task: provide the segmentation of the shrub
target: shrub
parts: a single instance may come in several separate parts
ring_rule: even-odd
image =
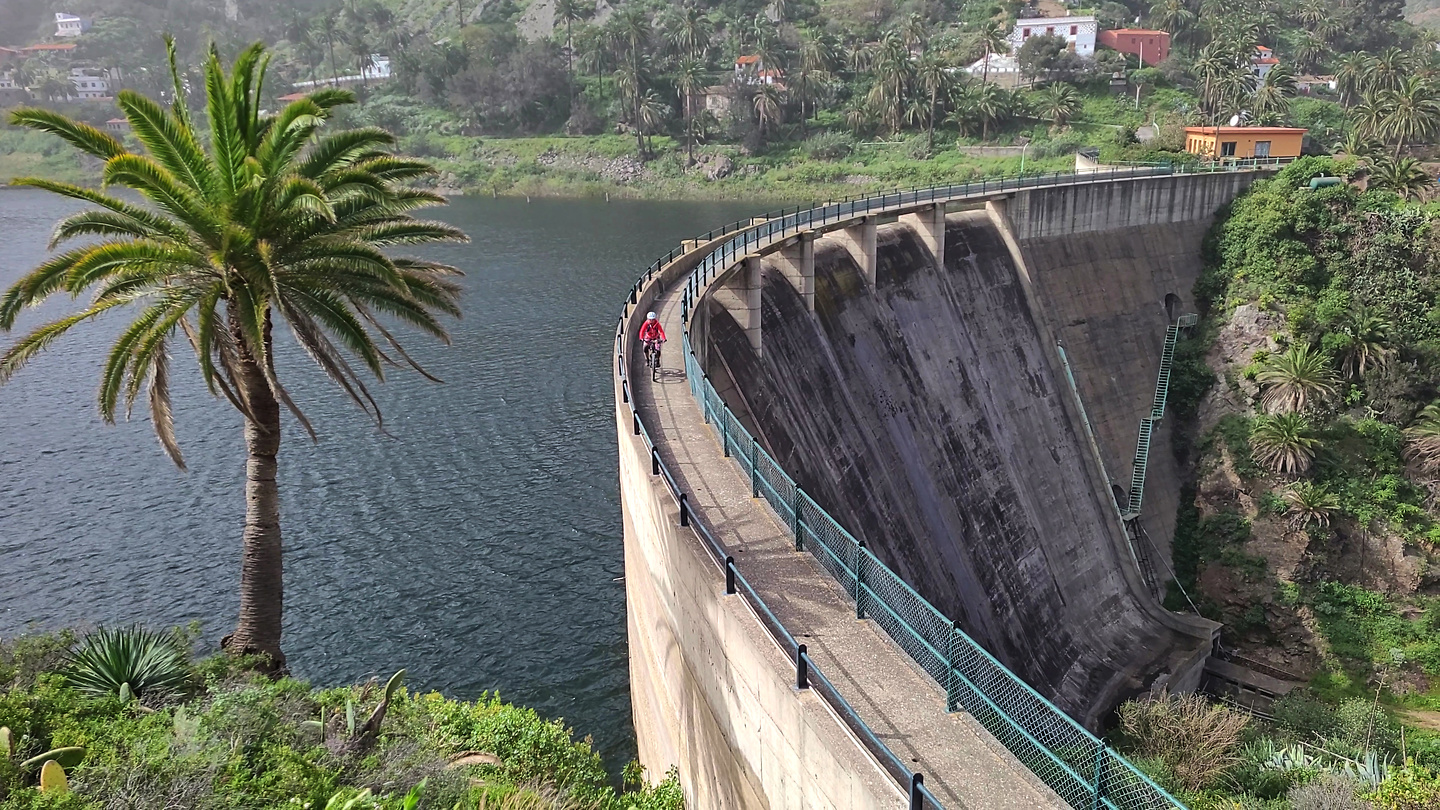
[[[1425,767],[1412,763],[1400,768],[1393,769],[1389,777],[1372,793],[1366,796],[1377,810],[1434,810],[1440,806],[1440,777]]]
[[[71,684],[80,691],[92,695],[122,695],[126,685],[133,695],[140,696],[148,692],[174,690],[183,686],[190,674],[186,653],[175,634],[150,631],[138,626],[118,629],[101,629],[86,636],[70,657],[66,674]]]
[[[1333,707],[1312,697],[1306,690],[1295,690],[1276,701],[1272,708],[1275,725],[1297,739],[1310,741],[1330,737],[1335,733],[1338,724]]]
[[[1294,810],[1370,810],[1370,805],[1359,796],[1361,784],[1347,776],[1332,774],[1322,774],[1317,778],[1305,784],[1294,787],[1289,793],[1287,797]]]
[[[1120,729],[1140,756],[1161,760],[1174,775],[1178,783],[1187,790],[1201,790],[1239,761],[1238,744],[1250,718],[1195,695],[1168,695],[1164,693],[1154,699],[1125,702],[1119,709]]]
[[[855,139],[847,133],[828,131],[815,134],[804,142],[804,148],[807,155],[813,159],[824,160],[835,160],[843,158],[851,154],[855,147]]]

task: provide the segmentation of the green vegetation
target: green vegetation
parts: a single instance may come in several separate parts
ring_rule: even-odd
[[[1236,763],[1197,778],[1172,758],[1152,762],[1156,776],[1185,791],[1195,807],[1392,808],[1430,807],[1439,795],[1440,739],[1435,721],[1440,703],[1440,600],[1432,594],[1440,537],[1433,501],[1440,415],[1440,270],[1432,245],[1440,206],[1415,203],[1393,189],[1351,182],[1364,172],[1358,160],[1305,157],[1239,198],[1224,211],[1206,243],[1206,268],[1195,293],[1208,313],[1194,345],[1177,352],[1176,416],[1207,431],[1177,439],[1177,452],[1194,465],[1195,479],[1182,495],[1174,546],[1176,578],[1203,614],[1226,622],[1226,644],[1255,657],[1298,661],[1310,684],[1275,706],[1275,723],[1254,723],[1235,742]],[[1342,177],[1348,182],[1311,190],[1308,181],[1317,176]],[[1208,368],[1201,359],[1217,345],[1225,365]],[[1166,603],[1175,610],[1189,607],[1173,587]],[[1137,746],[1149,763],[1159,755]]]
[[[318,691],[292,678],[273,680],[249,673],[232,656],[218,656],[192,663],[182,656],[182,680],[137,696],[94,695],[77,688],[75,637],[67,633],[0,641],[0,728],[0,743],[12,741],[0,755],[0,810],[84,810],[111,807],[213,809],[378,808],[507,808],[539,810],[678,810],[684,804],[674,777],[642,788],[638,764],[627,769],[627,792],[613,790],[598,755],[560,724],[486,694],[472,703],[372,684]],[[26,759],[54,748],[64,752],[50,770],[63,774],[64,790],[41,789],[41,766]],[[346,726],[360,726],[380,703],[387,705],[374,737],[359,745]],[[165,637],[183,646],[186,637]]]
[[[150,420],[164,450],[181,469],[185,466],[173,429],[170,396],[170,349],[183,339],[193,347],[200,372],[211,394],[226,399],[242,414],[248,457],[239,621],[225,644],[235,655],[262,656],[276,672],[285,669],[281,640],[283,585],[277,470],[282,405],[313,438],[316,433],[276,376],[272,333],[278,320],[342,390],[379,425],[382,417],[356,365],[383,379],[385,366],[416,366],[377,315],[447,340],[438,316],[459,316],[454,267],[388,254],[382,248],[464,240],[464,234],[445,224],[415,220],[409,212],[445,201],[408,183],[433,171],[427,163],[390,155],[393,137],[378,127],[324,132],[332,111],[352,101],[349,92],[327,88],[286,106],[275,115],[262,114],[263,50],[258,44],[243,51],[228,76],[213,50],[204,65],[208,134],[199,131],[184,103],[167,108],[131,90],[121,91],[118,101],[143,151],[136,153],[107,133],[44,108],[18,108],[10,117],[19,126],[54,135],[102,165],[106,185],[132,189],[146,204],[46,178],[16,181],[93,205],[59,222],[53,242],[102,237],[57,254],[19,281],[0,298],[0,330],[11,331],[22,311],[60,292],[95,295],[81,312],[35,328],[0,355],[0,385],[75,325],[126,304],[140,309],[106,357],[99,397],[101,416],[110,423],[146,390]],[[182,95],[184,82],[169,42],[174,94]]]

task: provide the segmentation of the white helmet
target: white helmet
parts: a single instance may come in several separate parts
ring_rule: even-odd
[[[652,311],[647,313],[646,320],[657,320],[657,314]]]

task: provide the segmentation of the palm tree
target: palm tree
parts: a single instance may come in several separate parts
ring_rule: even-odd
[[[1354,105],[1364,96],[1368,94],[1368,79],[1371,74],[1371,65],[1373,58],[1366,52],[1350,52],[1340,56],[1336,62],[1336,75],[1337,88],[1342,104],[1348,107]]]
[[[1080,105],[1078,97],[1073,86],[1067,83],[1053,83],[1039,93],[1036,111],[1041,118],[1049,118],[1052,122],[1052,129],[1058,129],[1064,126],[1078,110]]]
[[[1417,159],[1407,157],[1396,159],[1384,155],[1374,159],[1370,173],[1369,186],[1391,191],[1405,199],[1413,199],[1419,197],[1422,191],[1435,185],[1436,181],[1422,167]]]
[[[669,32],[670,41],[682,54],[693,60],[699,60],[709,44],[712,28],[710,21],[698,7],[687,4],[677,15]]]
[[[1309,421],[1298,411],[1280,414],[1259,416],[1255,419],[1250,438],[1252,454],[1256,462],[1275,473],[1283,475],[1298,475],[1308,470],[1314,459],[1320,441],[1313,436]]]
[[[592,8],[588,8],[579,0],[556,0],[554,7],[554,19],[565,24],[567,83],[567,88],[570,99],[574,100],[574,51],[573,24],[583,20]]]
[[[1350,310],[1342,320],[1339,331],[1345,340],[1342,350],[1342,373],[1350,377],[1362,377],[1370,367],[1385,368],[1392,353],[1389,343],[1392,332],[1391,322],[1381,312],[1359,304]]]
[[[825,83],[831,80],[833,70],[839,61],[839,46],[833,35],[824,32],[805,29],[800,32],[800,57],[797,69],[792,76],[792,92],[799,102],[802,132],[809,116],[807,104],[818,97]]]
[[[63,219],[54,231],[57,243],[83,237],[87,243],[58,254],[24,277],[0,298],[0,329],[11,330],[21,310],[63,291],[74,297],[92,289],[96,295],[84,310],[35,329],[0,356],[0,384],[73,326],[126,303],[143,307],[107,355],[99,393],[100,414],[111,423],[123,402],[126,413],[144,388],[159,443],[178,466],[185,467],[172,427],[170,351],[180,336],[191,345],[207,387],[241,412],[248,455],[239,616],[235,630],[222,644],[230,653],[263,656],[274,670],[283,669],[281,524],[276,476],[283,406],[314,437],[309,422],[276,376],[272,337],[277,321],[287,324],[295,340],[347,395],[379,423],[382,417],[353,360],[382,380],[385,365],[414,364],[381,321],[401,321],[446,341],[436,314],[458,315],[458,287],[448,278],[458,272],[442,264],[388,255],[386,246],[464,240],[464,234],[446,225],[413,220],[407,212],[445,199],[408,186],[408,181],[433,172],[428,164],[391,157],[392,136],[378,128],[321,133],[336,107],[354,101],[348,91],[321,90],[270,115],[261,113],[260,91],[267,62],[258,43],[241,52],[227,76],[213,45],[204,64],[209,144],[181,101],[168,109],[130,90],[120,92],[117,101],[144,151],[136,154],[102,131],[47,110],[22,107],[11,114],[12,123],[57,135],[77,149],[104,162],[104,182],[133,190],[146,204],[92,189],[35,178],[16,181],[99,207]],[[173,41],[166,42],[177,100],[184,97]]]
[[[1184,0],[1155,0],[1151,3],[1149,17],[1150,25],[1161,30],[1170,32],[1172,36],[1179,38],[1193,26],[1196,16]]]
[[[1257,118],[1283,116],[1288,112],[1291,100],[1298,90],[1294,74],[1285,65],[1275,65],[1267,74],[1255,90],[1251,103],[1252,112]]]
[[[900,36],[892,30],[883,37],[873,62],[875,82],[870,91],[870,101],[873,108],[880,111],[892,134],[898,133],[901,127],[904,108],[913,74],[913,65],[909,52]]]
[[[975,90],[972,99],[973,110],[981,122],[982,130],[981,141],[988,141],[988,130],[991,123],[1000,119],[1004,114],[1006,107],[1006,95],[998,88],[993,85],[986,83]]]
[[[1352,127],[1345,137],[1332,146],[1332,151],[1341,154],[1363,159],[1375,155],[1382,147],[1379,143],[1368,137],[1357,127]]]
[[[618,39],[627,59],[628,72],[624,77],[629,83],[628,95],[637,141],[637,151],[644,154],[645,148],[642,132],[640,109],[644,92],[641,66],[643,49],[648,42],[651,34],[650,18],[640,5],[628,4],[615,13],[612,18]]]
[[[1406,143],[1427,139],[1440,130],[1440,93],[1433,82],[1423,76],[1411,76],[1401,80],[1397,87],[1383,91],[1380,95],[1380,103],[1384,112],[1381,124],[1381,135],[1395,141],[1395,156],[1397,160]]]
[[[671,107],[653,90],[647,90],[639,105],[637,122],[640,129],[648,139],[655,132],[671,113]],[[653,146],[646,150],[653,154]]]
[[[1409,56],[1406,52],[1396,47],[1389,47],[1378,54],[1369,62],[1366,83],[1369,90],[1382,92],[1401,89],[1407,77],[1413,74]]]
[[[1432,474],[1440,470],[1440,400],[1430,404],[1419,413],[1414,423],[1404,431],[1405,441],[1405,452],[1408,458],[1418,463],[1422,469]]]
[[[917,85],[928,95],[927,116],[927,154],[933,154],[934,133],[940,97],[948,97],[949,91],[954,82],[953,76],[947,63],[933,54],[926,52],[916,64],[915,74]]]
[[[779,88],[773,84],[761,84],[756,90],[752,100],[759,124],[760,135],[762,139],[766,136],[771,125],[780,121],[783,109],[783,96]]]
[[[982,68],[982,82],[988,84],[988,71],[991,54],[1002,51],[1009,51],[1009,42],[1004,31],[998,22],[991,20],[987,20],[980,27],[978,32],[981,44],[984,48],[985,53]]]
[[[1285,490],[1283,497],[1290,517],[1288,522],[1292,531],[1298,532],[1306,530],[1313,525],[1322,528],[1328,528],[1334,513],[1340,510],[1339,498],[1321,485],[1306,481],[1294,483]]]
[[[1281,354],[1270,356],[1255,378],[1265,390],[1261,402],[1269,413],[1286,413],[1303,411],[1312,400],[1324,400],[1334,395],[1336,390],[1335,378],[1327,356],[1312,349],[1308,343],[1297,343]]]

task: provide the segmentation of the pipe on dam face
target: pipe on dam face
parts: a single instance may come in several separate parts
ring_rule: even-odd
[[[1038,318],[1014,244],[994,217],[967,211],[949,217],[941,268],[916,233],[900,225],[879,230],[875,268],[861,268],[834,238],[815,242],[814,311],[777,268],[766,264],[761,275],[762,352],[722,305],[707,304],[708,354],[734,383],[728,394],[775,457],[818,502],[921,593],[1024,679],[1092,728],[1122,698],[1168,679],[1208,653],[1209,635],[1166,617],[1126,572],[1111,509],[1099,496],[1110,488],[1092,472],[1093,460],[1067,404],[1068,391],[1052,366],[1049,327]]]

